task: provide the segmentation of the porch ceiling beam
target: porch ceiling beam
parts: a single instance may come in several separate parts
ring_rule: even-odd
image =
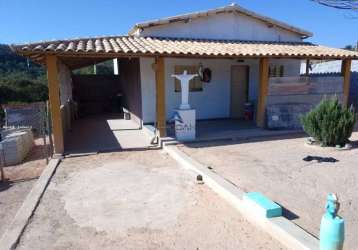
[[[350,59],[346,59],[342,61],[342,68],[341,72],[343,77],[343,103],[346,107],[348,105],[349,97],[350,84],[351,66],[351,61]]]
[[[158,127],[160,137],[165,137],[166,135],[166,113],[165,86],[165,71],[164,58],[162,57],[156,57],[155,60],[154,68],[155,72],[156,90],[156,115],[157,129]]]
[[[259,64],[259,93],[257,106],[256,123],[258,127],[264,128],[266,124],[265,114],[266,102],[268,92],[269,72],[269,58],[261,58]]]
[[[52,127],[54,143],[54,153],[63,155],[64,151],[64,146],[63,127],[61,114],[60,107],[60,96],[58,64],[58,60],[56,56],[50,55],[51,56],[46,56],[47,72],[48,81],[49,97],[50,109],[51,111]]]

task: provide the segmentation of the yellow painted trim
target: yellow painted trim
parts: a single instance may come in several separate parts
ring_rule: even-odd
[[[269,71],[269,59],[267,58],[262,58],[260,59],[259,68],[259,93],[257,106],[256,123],[258,127],[265,128],[265,115],[266,100],[268,92]]]
[[[58,72],[57,57],[53,55],[46,56],[47,74],[48,79],[49,99],[51,113],[52,123],[52,127],[54,142],[54,154],[64,154],[64,145],[63,126],[60,108],[60,98],[59,77]]]
[[[165,137],[166,135],[166,116],[165,95],[165,72],[164,59],[163,57],[159,57],[155,59],[155,68],[156,90],[156,113],[157,129],[158,127],[160,137]]]
[[[351,66],[351,61],[350,59],[346,59],[342,61],[342,74],[344,79],[343,80],[343,105],[347,106],[348,105],[349,97],[350,84]]]

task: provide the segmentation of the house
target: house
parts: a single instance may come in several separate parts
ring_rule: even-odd
[[[211,10],[175,16],[136,24],[126,36],[115,36],[49,41],[36,43],[13,45],[13,51],[47,67],[49,87],[49,98],[51,106],[55,149],[56,153],[64,153],[64,115],[62,110],[72,110],[66,108],[77,95],[96,93],[106,100],[106,95],[114,95],[118,92],[122,95],[126,110],[131,114],[131,118],[140,125],[156,124],[161,138],[167,135],[166,124],[172,119],[174,110],[180,105],[181,93],[180,82],[171,76],[175,74],[205,72],[205,80],[197,77],[190,81],[190,91],[189,100],[191,107],[196,110],[196,120],[233,119],[239,124],[245,113],[245,103],[249,102],[254,105],[254,122],[258,127],[265,128],[293,127],[299,114],[305,111],[327,94],[337,94],[345,104],[349,94],[350,62],[358,57],[358,53],[308,43],[303,40],[312,36],[311,32],[253,12],[234,4],[228,6]],[[341,75],[327,78],[300,76],[301,60],[344,60]],[[118,75],[107,77],[93,75],[82,77],[71,75],[72,70],[104,61],[114,58],[118,67]],[[118,79],[120,86],[114,85]],[[329,92],[325,93],[328,85]]]

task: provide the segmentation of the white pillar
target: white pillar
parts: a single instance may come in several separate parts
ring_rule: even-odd
[[[118,67],[118,60],[119,59],[115,58],[113,60],[113,69],[114,75],[118,75],[119,72]]]

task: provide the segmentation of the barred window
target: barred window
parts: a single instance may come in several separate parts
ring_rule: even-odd
[[[269,68],[269,77],[283,77],[284,75],[284,66],[282,65],[271,65]]]

